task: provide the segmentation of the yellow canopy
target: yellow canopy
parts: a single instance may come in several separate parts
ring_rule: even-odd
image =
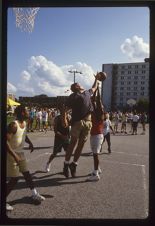
[[[17,106],[21,104],[17,102],[16,102],[13,100],[9,98],[7,98],[7,105],[13,106]]]

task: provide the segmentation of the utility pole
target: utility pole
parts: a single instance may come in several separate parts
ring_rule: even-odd
[[[74,74],[74,84],[75,82],[75,74],[77,73],[81,74],[83,73],[76,70],[69,70],[71,71],[67,71]]]

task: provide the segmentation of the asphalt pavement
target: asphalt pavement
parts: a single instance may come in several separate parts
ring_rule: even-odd
[[[37,189],[46,199],[39,205],[34,204],[30,198],[31,194],[30,190],[27,186],[22,176],[20,178],[18,184],[8,197],[9,203],[14,207],[13,211],[6,213],[9,219],[81,219],[144,219],[148,217],[149,181],[149,174],[148,170],[149,166],[149,127],[147,123],[145,135],[141,135],[142,129],[140,124],[138,128],[138,135],[124,134],[118,133],[115,135],[111,135],[112,153],[108,155],[107,148],[107,144],[104,143],[102,151],[99,156],[102,173],[101,173],[99,182],[87,182],[88,175],[93,171],[93,159],[90,147],[89,138],[86,143],[78,164],[77,171],[77,177],[75,178],[69,177],[67,180],[62,174],[63,165],[65,153],[63,150],[53,161],[51,165],[51,171],[48,173],[45,172],[45,167],[47,160],[52,152],[54,136],[53,131],[28,133],[28,135],[35,147],[34,152],[30,153],[30,152],[25,144],[25,151],[28,161],[30,172],[31,172]]]

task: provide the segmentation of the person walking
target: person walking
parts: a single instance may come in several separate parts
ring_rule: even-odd
[[[15,110],[16,120],[10,123],[7,128],[7,177],[11,178],[7,181],[7,188],[6,195],[8,196],[13,189],[16,184],[17,184],[19,177],[20,173],[22,173],[32,193],[32,200],[39,202],[39,203],[46,199],[41,195],[39,194],[35,187],[33,182],[32,177],[28,169],[27,162],[24,152],[24,144],[25,142],[29,144],[29,148],[32,153],[33,149],[33,145],[26,133],[26,122],[27,114],[26,110],[24,106],[20,105]],[[10,203],[6,203],[6,210],[13,210],[13,207],[8,204]]]
[[[54,131],[55,135],[54,140],[54,145],[53,152],[50,156],[49,159],[46,164],[45,171],[48,172],[50,171],[51,163],[51,161],[55,158],[57,154],[61,152],[62,148],[63,148],[66,153],[68,146],[70,142],[70,119],[69,119],[67,111],[66,112],[65,107],[66,106],[62,105],[58,107],[60,111],[60,114],[55,117],[54,124]]]
[[[75,83],[71,85],[71,91],[73,92],[69,97],[66,103],[67,108],[72,110],[72,114],[71,133],[71,141],[66,152],[64,164],[63,171],[64,176],[67,178],[69,177],[69,168],[71,173],[72,178],[76,176],[76,168],[78,164],[78,161],[84,146],[85,142],[87,141],[88,135],[90,131],[92,126],[91,117],[91,113],[93,110],[92,102],[91,101],[91,97],[96,90],[97,88],[98,80],[100,77],[99,73],[96,74],[94,83],[91,89],[87,90],[83,90],[85,89],[78,83]],[[74,149],[75,148],[73,160],[71,163],[69,162]]]

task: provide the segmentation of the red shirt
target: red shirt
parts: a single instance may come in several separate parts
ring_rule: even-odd
[[[98,121],[97,122],[96,118],[94,114],[92,114],[92,127],[90,133],[92,135],[104,134],[103,133],[103,121],[102,120]]]

